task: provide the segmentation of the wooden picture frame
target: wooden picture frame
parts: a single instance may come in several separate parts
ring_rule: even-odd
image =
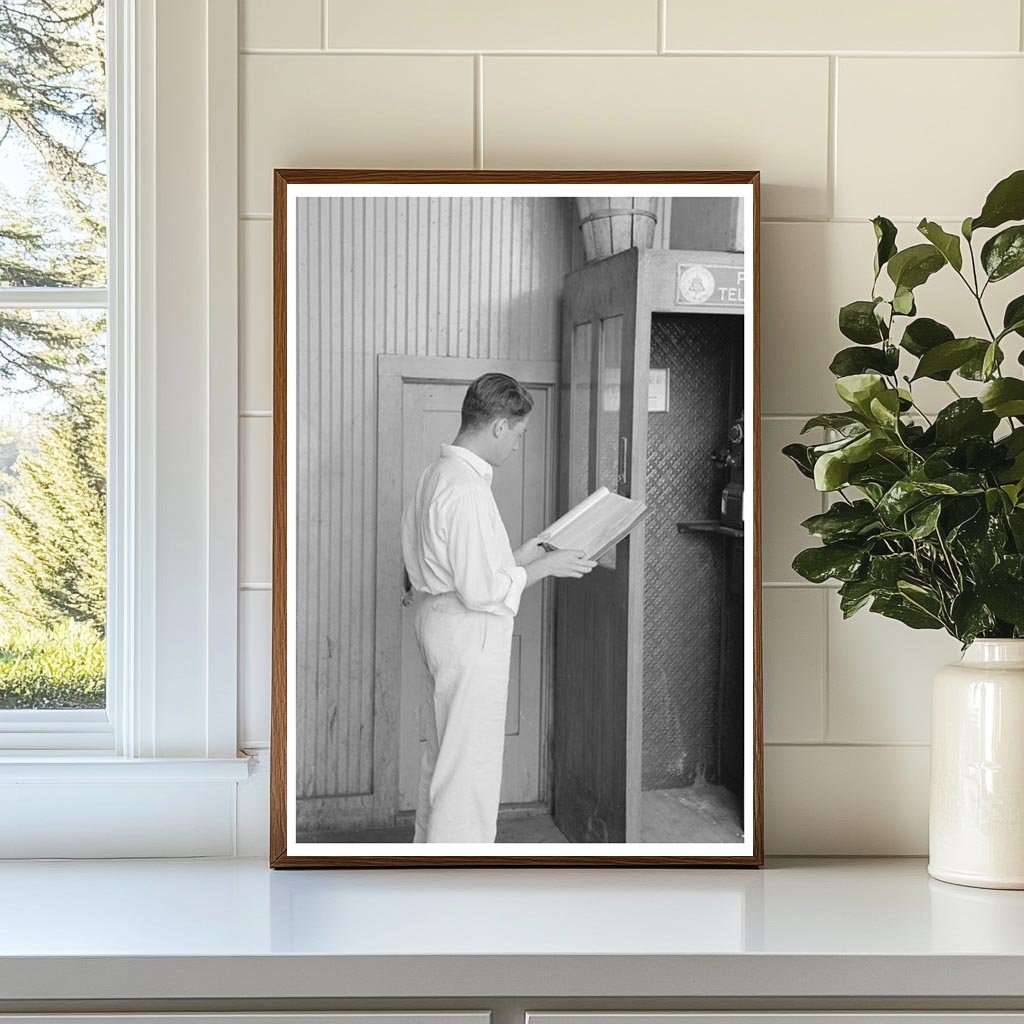
[[[273,219],[273,503],[270,865],[274,867],[527,866],[760,866],[763,862],[758,171],[652,172],[277,169]],[[491,370],[511,374],[529,389],[535,405],[515,471],[495,470],[493,487],[514,547],[602,483],[658,507],[583,580],[546,580],[516,617],[498,831],[495,843],[410,843],[411,804],[427,706],[421,699],[401,576],[400,514],[411,484],[437,439],[448,439],[467,382]],[[647,428],[647,371],[655,358],[664,361],[672,398]],[[703,794],[723,811],[701,812]],[[615,402],[594,400],[611,386]]]

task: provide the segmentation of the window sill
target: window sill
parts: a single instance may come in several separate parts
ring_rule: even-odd
[[[75,751],[67,754],[20,753],[0,755],[0,782],[145,782],[220,782],[243,781],[251,774],[252,757],[218,758],[178,757],[134,758],[105,755],[90,755]]]

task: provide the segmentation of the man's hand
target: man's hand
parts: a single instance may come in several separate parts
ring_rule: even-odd
[[[546,555],[546,550],[538,539],[535,537],[528,540],[519,548],[514,553],[514,561],[517,566],[526,566],[535,562]]]
[[[588,573],[597,565],[596,561],[588,559],[584,551],[576,550],[556,550],[544,555],[542,564],[546,570],[546,575],[563,578],[579,578]]]

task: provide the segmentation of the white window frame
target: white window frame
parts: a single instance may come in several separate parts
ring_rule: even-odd
[[[237,312],[237,0],[107,0],[109,224],[107,289],[3,290],[2,305],[108,308],[108,589],[107,710],[0,711],[0,812],[4,810],[5,782],[72,780],[107,785],[111,779],[237,781],[248,776],[248,763],[237,751],[238,461]]]

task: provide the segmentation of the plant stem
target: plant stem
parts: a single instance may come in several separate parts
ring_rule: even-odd
[[[972,293],[977,300],[978,296],[978,281],[976,263],[971,239],[967,239],[967,244],[971,259],[971,265],[974,282],[974,286]],[[967,283],[965,279],[965,284]]]
[[[952,560],[944,541],[940,530],[937,525],[935,532],[947,564],[949,566],[951,573],[955,573],[954,582],[958,580],[960,591],[964,591],[964,583],[962,574],[956,562]]]

